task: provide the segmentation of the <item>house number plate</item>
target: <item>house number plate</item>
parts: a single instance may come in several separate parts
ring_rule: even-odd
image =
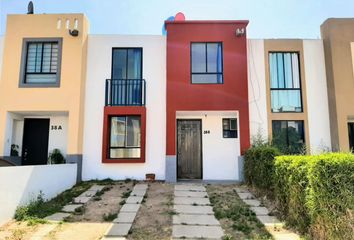
[[[204,132],[202,133],[206,134],[210,134],[210,130],[204,130]]]
[[[60,125],[52,125],[51,128],[51,130],[62,130],[62,126]]]

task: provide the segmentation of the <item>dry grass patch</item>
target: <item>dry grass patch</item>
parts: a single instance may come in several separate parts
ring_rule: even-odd
[[[220,221],[221,227],[225,230],[225,235],[224,239],[267,239],[272,239],[271,235],[270,235],[261,222],[259,222],[255,215],[249,208],[238,196],[233,189],[239,185],[232,184],[234,185],[208,185],[207,190],[216,218]]]
[[[172,217],[169,212],[173,211],[173,185],[163,183],[159,182],[152,182],[154,183],[149,183],[149,187],[146,195],[135,219],[133,226],[131,230],[131,234],[128,235],[128,239],[132,239],[137,240],[141,239],[148,240],[152,239],[156,240],[161,239],[170,239],[172,234]]]

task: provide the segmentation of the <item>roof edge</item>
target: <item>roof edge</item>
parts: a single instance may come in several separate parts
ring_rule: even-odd
[[[173,21],[167,20],[166,19],[165,24],[242,24],[247,26],[249,22],[248,20],[193,20],[177,21]]]

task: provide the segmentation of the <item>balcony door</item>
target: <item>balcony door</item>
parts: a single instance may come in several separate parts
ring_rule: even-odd
[[[143,93],[142,66],[142,48],[113,48],[112,56],[111,89],[111,94],[112,104],[117,105],[141,105],[142,98]]]

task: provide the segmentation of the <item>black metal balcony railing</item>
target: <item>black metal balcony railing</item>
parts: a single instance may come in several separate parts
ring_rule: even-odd
[[[144,106],[146,97],[145,95],[146,87],[146,83],[144,79],[107,79],[106,82],[105,105],[108,106]]]

